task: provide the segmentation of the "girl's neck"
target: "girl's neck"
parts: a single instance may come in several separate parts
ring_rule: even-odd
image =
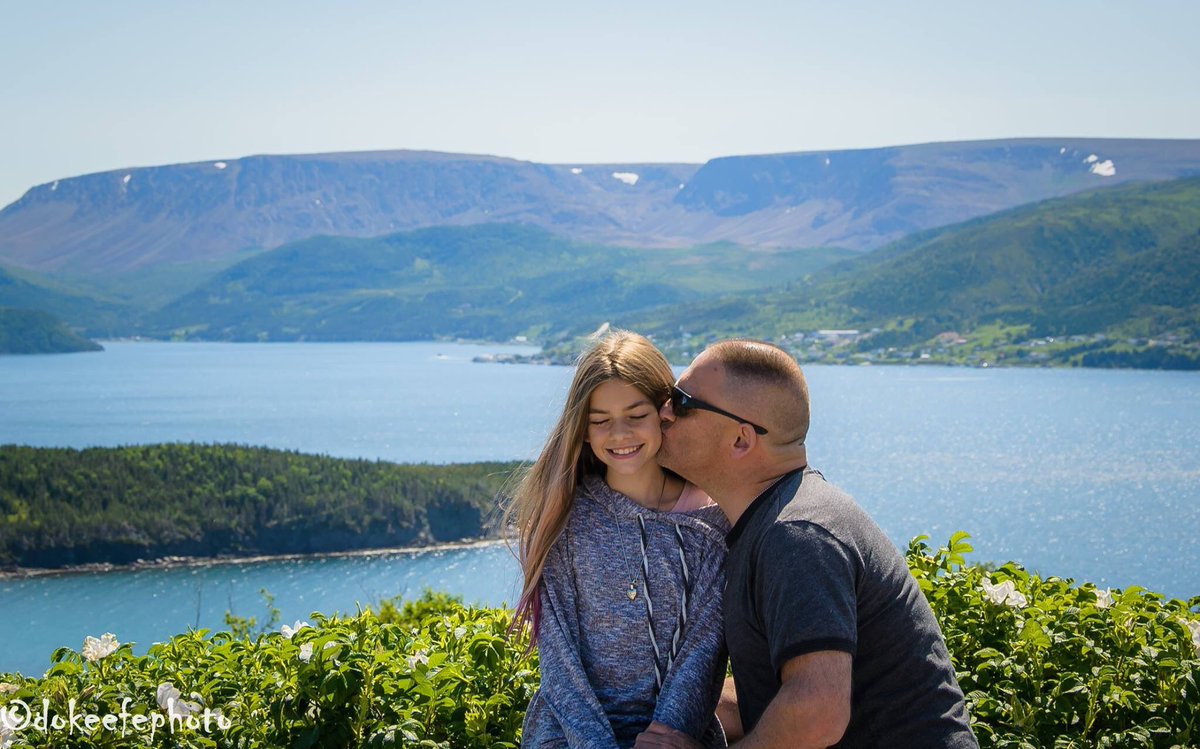
[[[628,497],[647,509],[663,511],[673,504],[673,499],[677,499],[675,488],[665,472],[655,464],[650,464],[636,474],[630,475],[618,474],[610,470],[606,472],[605,480],[610,488]]]

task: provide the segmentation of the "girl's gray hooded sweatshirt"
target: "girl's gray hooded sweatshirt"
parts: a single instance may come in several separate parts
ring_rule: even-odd
[[[578,491],[565,528],[550,551],[543,574],[540,627],[537,638],[542,680],[525,717],[522,744],[523,748],[570,747],[605,749],[629,747],[653,719],[691,735],[707,747],[726,747],[724,735],[714,714],[726,671],[722,608],[727,520],[717,505],[680,513],[650,511],[610,488],[601,478],[588,477]],[[663,682],[656,698],[655,653],[649,634],[638,515],[644,517],[647,537],[648,585]],[[673,665],[666,665],[684,594],[684,578],[676,527],[681,531],[683,555],[691,576],[686,619]],[[630,582],[636,585],[637,599],[628,599]]]

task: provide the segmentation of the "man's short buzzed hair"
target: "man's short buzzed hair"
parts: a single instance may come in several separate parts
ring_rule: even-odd
[[[708,347],[705,351],[717,357],[734,386],[766,386],[782,397],[771,398],[773,408],[777,410],[775,419],[784,429],[784,438],[790,442],[803,442],[806,438],[810,420],[809,396],[806,379],[800,366],[790,354],[775,345],[751,339],[734,339],[717,342]]]

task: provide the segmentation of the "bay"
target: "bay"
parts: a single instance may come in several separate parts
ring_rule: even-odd
[[[1200,594],[1200,375],[1180,372],[807,366],[813,406],[809,459],[832,481],[851,492],[899,546],[921,533],[942,544],[955,530],[969,531],[979,560],[1015,560],[1035,570],[1118,588],[1137,584],[1178,598]],[[111,342],[103,353],[32,357],[0,357],[0,443],[79,447],[176,441],[234,442],[350,457],[431,463],[533,458],[558,412],[572,373],[568,368],[473,363],[477,354],[526,351],[530,348],[439,343],[373,344],[179,344]],[[191,626],[221,628],[223,612],[264,616],[259,589],[270,590],[287,623],[320,612],[349,612],[392,595],[412,596],[431,586],[490,606],[513,600],[518,568],[505,545],[421,552],[122,571],[0,581],[0,669],[40,673],[53,650],[108,631],[143,648]]]

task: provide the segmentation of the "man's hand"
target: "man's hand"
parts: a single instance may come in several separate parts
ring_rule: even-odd
[[[703,745],[696,741],[689,735],[656,721],[650,724],[646,730],[638,735],[634,747],[638,749],[703,749]]]

